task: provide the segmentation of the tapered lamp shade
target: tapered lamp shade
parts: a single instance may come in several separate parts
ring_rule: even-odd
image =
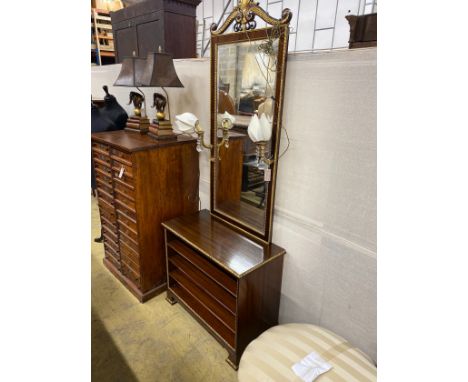
[[[122,62],[121,70],[117,79],[114,84],[114,86],[118,86],[135,87],[143,86],[142,80],[142,76],[146,65],[146,59],[135,57],[125,57]]]
[[[146,65],[142,77],[142,86],[149,87],[184,87],[177,75],[173,62],[172,55],[165,53],[158,53],[154,52],[152,53],[148,53],[146,60]]]
[[[271,119],[264,114],[263,113],[259,119],[257,115],[253,115],[249,124],[248,129],[248,134],[250,138],[254,143],[259,142],[265,142],[270,140],[272,135],[272,123]]]

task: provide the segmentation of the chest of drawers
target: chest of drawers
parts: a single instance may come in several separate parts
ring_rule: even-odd
[[[177,141],[158,141],[136,132],[122,131],[109,132],[92,134],[92,158],[96,176],[97,194],[101,220],[105,255],[104,264],[142,303],[166,288],[166,271],[163,234],[161,222],[186,213],[198,211],[198,154],[195,149],[195,139],[180,136]]]
[[[166,256],[168,272],[168,283],[167,298],[170,303],[180,302],[227,350],[229,355],[227,361],[236,369],[241,356],[247,345],[264,331],[278,323],[279,304],[280,300],[283,262],[285,250],[274,244],[260,244],[226,226],[213,217],[207,209],[195,213],[178,217],[162,223],[165,230]]]

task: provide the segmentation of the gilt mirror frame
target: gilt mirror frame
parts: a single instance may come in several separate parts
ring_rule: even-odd
[[[292,17],[291,11],[287,8],[283,10],[280,19],[273,18],[255,2],[251,0],[239,0],[238,4],[220,27],[215,23],[211,25],[211,78],[211,127],[210,136],[212,144],[217,142],[218,132],[217,120],[218,106],[218,47],[223,44],[234,44],[243,42],[268,39],[274,31],[278,37],[278,51],[274,95],[275,93],[275,105],[272,124],[271,151],[273,162],[270,166],[272,179],[268,182],[267,195],[265,202],[265,220],[264,231],[262,232],[245,222],[216,209],[216,158],[218,152],[214,146],[211,150],[210,181],[210,209],[213,216],[227,223],[237,229],[245,233],[250,237],[266,243],[271,243],[276,180],[282,121],[283,98],[289,39],[289,23]],[[256,29],[256,16],[264,21],[268,27]],[[223,34],[234,22],[234,32]]]

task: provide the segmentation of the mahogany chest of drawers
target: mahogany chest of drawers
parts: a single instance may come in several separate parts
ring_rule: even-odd
[[[168,281],[167,299],[171,304],[179,302],[227,349],[229,356],[227,361],[236,369],[242,353],[247,345],[264,331],[278,323],[278,318],[281,288],[283,262],[285,250],[273,244],[264,244],[258,243],[235,231],[212,216],[207,209],[192,214],[181,216],[162,223],[165,231],[166,254]]]
[[[123,130],[92,134],[92,156],[96,177],[98,201],[102,227],[105,255],[104,264],[142,303],[166,288],[166,270],[163,233],[161,222],[179,215],[198,211],[198,191],[199,161],[194,139],[187,137],[180,137],[175,141],[158,141],[140,133]]]

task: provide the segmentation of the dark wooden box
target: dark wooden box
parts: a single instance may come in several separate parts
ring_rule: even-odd
[[[362,15],[359,16],[351,15],[346,16],[350,26],[350,32],[349,47],[350,49],[354,48],[373,47],[377,46],[377,12],[372,14]]]
[[[196,57],[196,7],[202,0],[147,0],[115,12],[110,12],[113,30],[116,58],[116,62],[121,62],[124,57],[130,57],[135,50],[137,56],[145,58],[149,52],[157,52],[160,45],[165,53],[171,53],[174,58],[191,58]]]

